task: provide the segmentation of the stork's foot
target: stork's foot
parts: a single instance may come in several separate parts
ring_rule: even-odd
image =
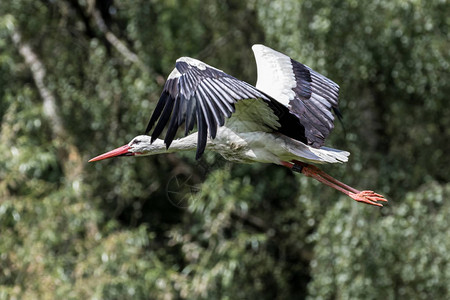
[[[349,193],[348,196],[349,196],[353,199],[358,202],[361,202],[376,206],[382,207],[383,206],[380,202],[379,204],[378,201],[383,202],[387,202],[387,201],[383,196],[372,191],[362,191],[358,193]]]

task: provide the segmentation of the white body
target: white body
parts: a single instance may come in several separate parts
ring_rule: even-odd
[[[207,148],[215,151],[221,154],[225,159],[236,162],[245,163],[257,162],[281,164],[282,161],[288,161],[297,160],[309,163],[317,163],[315,164],[346,162],[350,153],[348,152],[325,147],[318,149],[309,146],[301,142],[292,139],[283,135],[264,132],[244,132],[237,133],[225,127],[221,127],[218,131],[216,139],[208,141]]]
[[[233,162],[246,163],[259,162],[280,164],[284,161],[288,161],[297,160],[309,163],[321,164],[326,163],[340,163],[347,162],[350,152],[324,147],[317,149],[283,135],[259,131],[247,132],[236,132],[225,126],[219,128],[215,139],[208,139],[207,146],[207,150],[212,150],[219,153],[226,159]],[[186,137],[174,140],[169,149],[167,149],[162,139],[156,139],[152,144],[150,141],[151,137],[146,135],[137,136],[129,143],[130,149],[137,156],[142,156],[183,151],[195,150],[197,145],[197,132]],[[139,140],[140,142],[136,144],[134,140]]]

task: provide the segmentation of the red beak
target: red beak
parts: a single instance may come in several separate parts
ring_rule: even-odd
[[[95,157],[89,160],[88,162],[92,162],[101,160],[114,157],[121,156],[131,156],[135,154],[133,152],[129,152],[130,146],[126,145],[120,147],[115,149],[108,152]]]

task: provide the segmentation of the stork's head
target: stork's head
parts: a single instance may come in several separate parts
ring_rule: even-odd
[[[147,135],[139,135],[134,138],[127,144],[110,151],[101,155],[94,157],[88,161],[91,162],[119,156],[142,156],[161,153],[165,151],[165,146],[162,140],[157,139],[151,144],[151,137]]]

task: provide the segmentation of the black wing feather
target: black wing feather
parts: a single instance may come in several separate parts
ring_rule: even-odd
[[[311,96],[311,83],[312,81],[310,73],[306,66],[296,61],[291,59],[291,63],[294,74],[296,79],[297,85],[293,89],[296,94],[300,99],[305,100],[310,98]]]
[[[164,90],[157,104],[149,122],[145,132],[147,134],[151,129],[154,125],[156,121],[160,116],[164,107],[165,107],[167,99],[170,96],[168,92]]]
[[[172,112],[174,101],[175,99],[171,96],[170,96],[166,98],[166,103],[164,109],[152,134],[151,142],[158,138],[168,121]]]
[[[206,147],[207,139],[207,125],[203,114],[201,111],[201,107],[197,106],[198,129],[197,145],[196,158],[197,159],[199,159],[202,155],[203,154]]]
[[[186,117],[185,136],[187,136],[189,132],[193,129],[197,119],[196,118],[197,102],[195,101],[189,101],[191,102],[186,101],[187,104]]]
[[[179,127],[178,124],[178,118],[180,102],[180,98],[176,98],[175,101],[174,107],[172,113],[171,119],[169,123],[167,132],[164,141],[165,145],[166,143],[166,148],[170,148],[169,147],[173,140]]]
[[[296,115],[305,129],[306,140],[309,145],[319,148],[323,145],[326,138],[334,127],[334,118],[330,110],[337,111],[339,86],[329,79],[306,66],[294,60],[290,59],[296,82],[296,86],[292,89],[295,93],[295,97],[289,103],[291,112]]]
[[[221,116],[223,121],[220,124],[221,127],[224,123],[224,121],[223,114],[224,115],[228,117],[232,116],[231,115],[231,105],[228,104],[228,107],[226,101],[222,101],[222,99],[217,94],[217,92],[214,86],[214,85],[211,84],[209,80],[205,80],[205,85],[209,88],[205,90],[209,95],[210,98],[213,99],[214,104],[220,109],[223,115],[222,115],[220,113],[219,116]]]

